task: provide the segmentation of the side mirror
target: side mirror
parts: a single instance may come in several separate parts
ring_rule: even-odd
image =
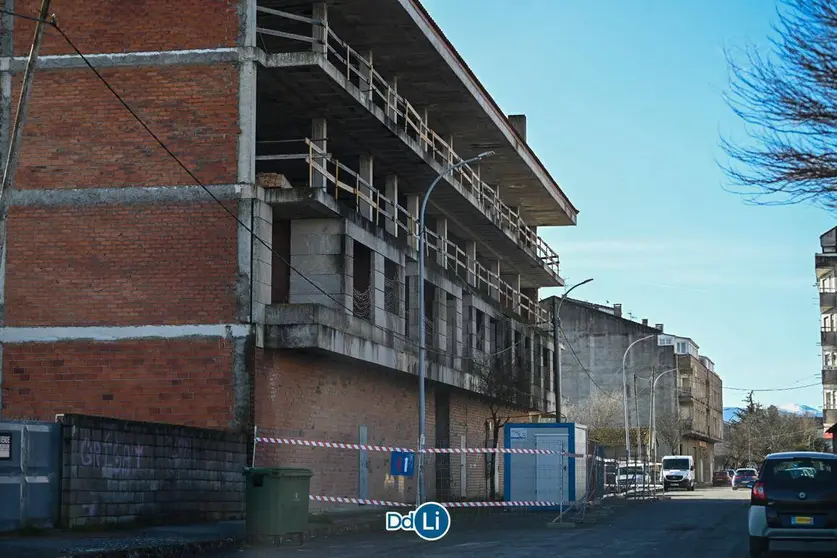
[[[695,470],[695,466],[693,464],[690,468],[691,471],[694,471]]]

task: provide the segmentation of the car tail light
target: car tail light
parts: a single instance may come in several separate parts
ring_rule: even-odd
[[[753,485],[751,493],[751,505],[766,505],[767,498],[766,497],[764,483],[759,481]]]

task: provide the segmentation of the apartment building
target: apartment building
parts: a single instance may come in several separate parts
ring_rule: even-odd
[[[822,358],[823,410],[824,436],[828,439],[833,439],[833,435],[827,431],[837,422],[837,226],[820,236],[821,251],[815,255],[815,270],[819,294]]]
[[[13,192],[4,283],[2,417],[51,419],[56,413],[74,412],[220,428],[233,428],[314,440],[357,441],[414,447],[418,437],[418,324],[427,325],[427,445],[484,446],[490,411],[482,379],[492,355],[503,354],[522,372],[506,405],[515,412],[553,407],[551,331],[537,301],[540,286],[561,286],[557,254],[538,234],[538,226],[574,226],[578,213],[526,142],[526,117],[504,114],[418,1],[195,0],[138,2],[117,18],[92,0],[54,0],[52,8],[66,33],[222,204],[222,208],[149,138],[68,46],[53,32],[45,37]],[[310,465],[314,494],[411,500],[414,485],[387,476],[389,456],[283,448],[268,464]],[[7,73],[2,86],[3,123],[10,121],[34,24],[4,15],[2,44]],[[426,307],[418,306],[418,226],[421,197],[433,180],[453,165],[489,150],[494,155],[444,175],[427,206]],[[430,471],[428,497],[459,482],[458,497],[477,497],[484,479],[482,460],[468,461],[469,473],[445,480],[440,457],[435,482]],[[14,11],[37,14],[37,0],[14,0]]]
[[[613,417],[611,426],[624,428],[623,386],[622,365],[624,356],[627,382],[630,427],[647,429],[650,423],[652,385],[657,427],[656,445],[658,458],[668,453],[689,454],[695,457],[698,482],[710,482],[714,460],[714,445],[723,441],[722,384],[711,360],[699,354],[699,348],[691,339],[664,333],[664,324],[649,325],[647,318],[637,321],[624,316],[621,304],[609,306],[565,298],[560,311],[564,347],[560,354],[562,375],[561,385],[562,401],[565,406],[585,409],[595,394],[605,394],[596,398],[596,404],[603,405],[610,399],[617,411],[598,412],[599,416]],[[612,456],[624,455],[624,444],[607,449]],[[552,297],[543,301],[544,308],[552,308]]]

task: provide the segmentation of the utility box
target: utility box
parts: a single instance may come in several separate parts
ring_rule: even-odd
[[[249,538],[274,537],[305,532],[308,524],[310,479],[313,473],[308,469],[288,468],[247,468],[244,472],[246,479],[246,533]]]
[[[587,498],[588,489],[587,427],[573,423],[509,423],[504,426],[505,447],[512,449],[545,450],[557,453],[505,453],[504,458],[504,500],[522,502],[551,502],[556,504],[548,506],[538,506],[532,509],[557,509]]]

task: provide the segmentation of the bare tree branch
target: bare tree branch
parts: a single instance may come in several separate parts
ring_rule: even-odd
[[[747,202],[764,205],[791,204],[809,201],[831,212],[837,210],[837,2],[833,0],[781,0],[784,8],[779,10],[779,22],[773,29],[776,35],[771,41],[773,56],[764,55],[752,46],[745,49],[744,62],[737,61],[729,51],[725,54],[731,71],[730,90],[726,97],[727,104],[747,125],[748,142],[740,144],[723,138],[720,145],[732,162],[721,166]]]

